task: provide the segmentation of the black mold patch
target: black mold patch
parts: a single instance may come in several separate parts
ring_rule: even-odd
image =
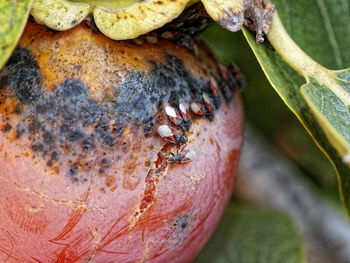
[[[5,88],[13,88],[15,94],[19,101],[25,104],[31,103],[35,101],[40,97],[41,83],[41,77],[38,65],[31,55],[28,49],[22,48],[16,48],[3,70],[0,73],[0,89]]]
[[[34,142],[33,150],[44,152],[45,154],[55,151],[59,152],[59,148],[68,145],[72,146],[79,145],[81,149],[86,150],[91,149],[99,141],[100,146],[114,147],[114,139],[105,128],[109,125],[111,119],[115,118],[116,114],[109,114],[113,110],[112,105],[104,104],[99,104],[91,100],[88,87],[79,80],[68,79],[63,83],[57,86],[55,92],[41,92],[37,100],[29,105],[29,109],[23,114],[23,119],[20,125],[17,129],[21,128],[31,134]],[[86,132],[89,128],[90,132]],[[52,158],[53,161],[57,158]]]
[[[15,129],[16,139],[26,135],[30,143],[30,147],[34,153],[33,159],[38,155],[44,159],[48,167],[60,167],[63,163],[69,167],[65,173],[73,182],[85,182],[87,178],[83,174],[89,174],[92,165],[87,158],[89,153],[97,154],[115,150],[118,146],[126,154],[130,150],[127,144],[122,142],[123,126],[126,124],[138,127],[143,125],[145,133],[151,133],[155,122],[155,114],[157,110],[162,110],[162,102],[168,103],[176,108],[182,103],[189,103],[195,102],[203,104],[203,92],[209,96],[212,103],[211,111],[203,116],[213,119],[215,110],[220,106],[222,96],[211,89],[206,81],[195,77],[191,73],[177,57],[165,54],[166,64],[160,64],[154,61],[149,61],[152,67],[150,73],[138,72],[133,72],[128,75],[124,82],[115,88],[115,101],[97,103],[91,98],[88,86],[79,80],[75,79],[67,79],[52,91],[42,89],[40,70],[37,63],[27,49],[18,47],[0,74],[0,105],[5,104],[7,97],[13,97],[17,102],[12,111],[3,113],[2,119],[6,118],[2,132],[8,132]],[[227,88],[231,91],[237,83],[224,72],[218,88],[223,91]],[[98,163],[99,169],[105,173],[111,160],[107,158]],[[18,124],[11,123],[11,114],[22,117]],[[184,228],[186,223],[178,222]]]
[[[150,61],[153,69],[146,75],[141,72],[134,72],[118,87],[118,96],[115,102],[116,110],[120,116],[134,120],[140,120],[149,125],[151,124],[158,105],[161,105],[161,102],[168,102],[170,105],[177,106],[182,102],[188,102],[186,103],[197,102],[202,103],[202,96],[203,92],[210,94],[211,92],[206,82],[193,76],[188,69],[186,69],[182,61],[174,56],[166,55],[166,64],[158,64],[154,61]]]

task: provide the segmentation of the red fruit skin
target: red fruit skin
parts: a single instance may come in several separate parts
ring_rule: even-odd
[[[51,122],[32,133],[29,128],[18,137],[18,124],[31,123],[27,116],[36,104],[34,99],[29,103],[22,103],[11,88],[0,86],[0,262],[190,262],[213,232],[229,200],[242,142],[243,115],[240,95],[236,92],[228,104],[223,98],[212,120],[193,117],[190,131],[186,133],[188,140],[187,148],[196,152],[196,157],[182,167],[169,164],[159,153],[166,143],[157,133],[157,127],[162,124],[172,125],[162,110],[157,110],[153,130],[149,135],[145,135],[143,126],[136,121],[124,124],[122,134],[115,135],[113,148],[96,139],[94,149],[83,150],[80,141],[69,141]],[[115,42],[82,26],[69,31],[55,34],[37,25],[29,24],[19,44],[29,50],[36,61],[42,75],[43,92],[51,91],[66,78],[79,79],[89,87],[91,98],[96,102],[107,101],[111,93],[110,83],[122,83],[131,71],[139,70],[146,74],[149,70],[148,61],[150,57],[164,62],[164,51],[178,57],[195,77],[207,82],[213,75],[219,79],[214,59],[204,54],[196,56],[185,49],[168,42],[138,46],[123,42]],[[44,152],[56,147],[60,152],[58,159],[48,166],[49,157],[32,146],[43,136],[43,129],[52,131],[57,129],[49,146],[44,145]],[[104,76],[100,76],[103,66],[109,69],[120,64],[119,72],[115,78],[108,73]],[[51,48],[59,40],[61,44],[57,51]],[[75,166],[79,167],[77,173],[68,174]],[[105,53],[109,55],[106,60],[97,57]],[[80,65],[81,69],[72,74],[75,65]],[[81,46],[85,46],[85,57],[80,50]],[[82,127],[86,134],[92,127]],[[121,50],[125,51],[122,60],[113,56],[123,56]],[[130,61],[124,66],[119,60]],[[98,54],[95,60],[90,62],[94,54]],[[92,85],[87,82],[91,76]],[[176,147],[172,147],[171,151],[176,152]]]

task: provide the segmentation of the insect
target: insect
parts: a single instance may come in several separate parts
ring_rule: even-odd
[[[177,163],[181,165],[184,168],[183,163],[191,162],[195,157],[195,152],[190,150],[186,150],[183,148],[181,148],[181,149],[177,151],[176,155],[173,153],[171,152],[169,153],[173,156],[168,158],[168,162],[172,163],[175,167],[177,164]]]
[[[218,85],[216,81],[213,77],[211,77],[209,83],[209,87],[212,92],[213,95],[216,96],[218,91]]]
[[[214,118],[214,115],[212,109],[211,103],[209,97],[206,93],[203,93],[203,99],[204,105],[200,103],[196,102],[191,103],[191,110],[194,114],[207,117],[211,120],[215,119]]]
[[[179,106],[179,110],[180,108],[181,115],[183,122],[184,128],[187,130],[189,130],[191,122],[191,119],[189,115],[189,107],[187,103],[180,103]]]
[[[241,90],[244,88],[245,84],[245,80],[241,73],[240,72],[235,66],[231,64],[226,67],[220,64],[219,67],[219,72],[223,79],[225,84],[226,84],[224,88],[228,88],[232,90],[232,91],[236,89],[237,87],[241,89]]]
[[[210,113],[212,109],[211,108],[211,102],[209,97],[206,93],[202,93],[204,94],[202,95],[204,104],[208,110]]]
[[[184,131],[189,129],[190,125],[190,123],[185,121],[181,116],[178,111],[174,108],[170,106],[166,106],[165,109],[165,111],[170,120],[177,126],[181,128],[180,129]],[[184,107],[181,108],[185,109]]]
[[[237,86],[238,84],[239,89],[242,90],[244,89],[246,84],[245,81],[245,80],[243,76],[239,70],[239,69],[235,67],[231,64],[229,65],[229,69],[232,73],[234,80],[235,78],[236,84]]]
[[[165,111],[170,120],[177,126],[182,120],[181,116],[179,115],[175,109],[176,108],[174,108],[170,106],[166,106],[165,109]]]
[[[194,114],[202,116],[205,115],[205,106],[197,102],[193,102],[192,104],[191,102],[190,108],[191,106],[191,110]]]
[[[229,78],[231,74],[228,68],[222,64],[219,64],[218,66],[219,72],[222,78],[222,79],[226,81]]]
[[[177,130],[170,127],[166,125],[162,125],[158,127],[158,132],[161,137],[170,142],[178,145],[179,146],[187,143],[187,139],[184,134]]]

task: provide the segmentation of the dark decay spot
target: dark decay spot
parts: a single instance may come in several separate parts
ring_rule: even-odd
[[[80,131],[78,130],[73,131],[69,132],[68,136],[67,138],[69,142],[74,142],[78,141],[83,138],[84,134]]]
[[[103,166],[107,166],[108,164],[108,163],[107,159],[102,159],[101,162],[102,167]]]
[[[177,217],[177,218],[173,224],[173,226],[177,228],[177,229],[181,231],[185,230],[188,225],[188,220],[187,216],[181,216]]]
[[[4,132],[7,132],[11,130],[12,128],[12,126],[8,123],[6,123],[3,129]]]
[[[125,153],[127,150],[127,143],[125,142],[124,141],[122,145],[122,149]]]
[[[94,140],[93,136],[90,136],[88,137],[82,141],[82,145],[84,150],[88,150],[92,148],[95,148]]]
[[[39,143],[40,144],[36,144],[32,145],[32,150],[35,151],[42,152],[44,149],[44,145]]]
[[[43,139],[45,144],[49,145],[53,143],[54,140],[52,134],[49,132],[45,131],[43,134]]]
[[[5,88],[13,88],[16,96],[19,102],[26,104],[32,103],[36,101],[40,96],[41,88],[41,77],[38,65],[36,61],[33,58],[28,50],[24,48],[16,48],[3,70],[0,73],[0,89]]]
[[[143,125],[145,133],[152,133],[153,125],[157,120],[155,114],[157,110],[161,110],[162,103],[166,102],[175,107],[182,102],[195,102],[202,103],[203,92],[207,93],[213,102],[213,113],[221,104],[221,95],[214,96],[207,82],[201,79],[194,77],[191,73],[177,57],[165,54],[166,63],[162,64],[153,61],[149,61],[152,67],[149,73],[135,71],[130,73],[122,84],[115,87],[115,101],[97,102],[91,98],[88,86],[78,79],[67,79],[52,91],[42,89],[42,77],[37,63],[27,49],[18,46],[0,74],[0,104],[5,102],[7,97],[13,97],[17,100],[16,107],[16,114],[20,114],[21,120],[16,126],[16,139],[26,134],[30,142],[31,148],[45,159],[48,166],[52,166],[55,161],[58,165],[65,160],[71,159],[70,165],[76,163],[79,157],[83,168],[88,153],[92,151],[96,154],[111,151],[118,147],[126,153],[129,147],[126,143],[120,142],[125,124],[138,126]],[[85,179],[74,175],[90,169],[79,169],[79,166],[75,166],[66,171],[66,176]],[[101,162],[98,167],[105,170],[106,164]],[[4,117],[10,118],[12,113],[6,112]],[[80,69],[81,65],[77,65],[76,70]],[[60,159],[63,155],[66,159]]]
[[[16,135],[15,135],[17,139],[21,137],[21,136],[25,131],[26,130],[22,128],[21,125],[18,124],[16,128]]]
[[[19,114],[21,113],[21,108],[18,106],[16,106],[14,112],[14,113]]]
[[[58,153],[55,151],[54,150],[51,154],[51,160],[58,160]]]
[[[77,180],[77,176],[79,168],[79,166],[77,165],[73,165],[69,172],[68,176],[72,179],[73,182],[76,182]]]

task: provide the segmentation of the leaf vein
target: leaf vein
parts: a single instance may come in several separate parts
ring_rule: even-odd
[[[317,4],[324,22],[325,28],[327,32],[330,43],[332,47],[335,59],[336,64],[338,68],[344,68],[340,50],[335,35],[334,31],[331,24],[330,18],[328,14],[327,9],[324,3],[324,0],[317,0]]]

